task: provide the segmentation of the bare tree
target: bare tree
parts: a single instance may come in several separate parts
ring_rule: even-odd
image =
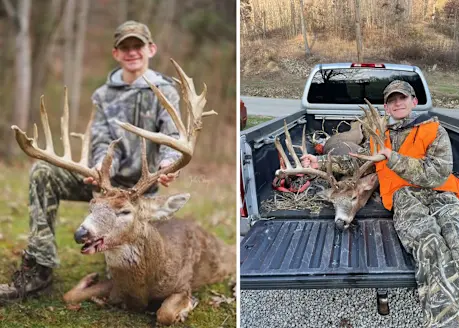
[[[306,55],[310,55],[311,53],[309,45],[308,46],[307,33],[306,24],[304,12],[304,0],[300,0],[300,4],[301,4],[300,8],[301,14],[301,18],[302,32],[304,41],[305,49],[305,53]]]
[[[151,17],[153,5],[154,5],[154,1],[149,0],[145,0],[142,12],[140,16],[140,21],[147,24]]]
[[[15,72],[16,70],[15,101],[14,110],[12,120],[17,123],[18,126],[26,127],[28,122],[30,103],[31,81],[32,76],[31,59],[31,46],[29,30],[31,9],[31,0],[19,0],[17,3],[17,9],[13,14],[15,24],[17,28],[16,39],[16,49]],[[19,149],[15,144],[13,134],[8,144],[8,154],[15,155],[19,153]],[[13,8],[11,5],[9,8]]]
[[[362,42],[361,28],[360,7],[360,0],[354,0],[355,8],[355,28],[356,34],[357,52],[358,62],[362,62],[363,60],[363,52],[362,47],[363,49]]]
[[[296,19],[295,4],[294,0],[290,0],[291,16],[291,36],[293,37],[297,35]]]
[[[74,33],[75,17],[75,0],[67,0],[67,5],[65,9],[64,16],[64,35],[63,33],[64,41],[64,69],[63,73],[64,77],[64,83],[69,90],[73,90],[73,70],[74,66],[73,64],[75,51],[74,48],[75,42],[74,44],[75,31]]]
[[[128,1],[126,0],[119,0],[118,13],[118,23],[120,24],[127,20],[128,18]],[[148,2],[152,2],[154,1],[150,1]]]
[[[32,21],[34,25],[33,34],[33,44],[32,51],[33,55],[32,62],[32,75],[31,98],[32,103],[37,103],[45,88],[48,75],[49,65],[49,59],[54,47],[59,24],[62,20],[63,8],[62,0],[42,0],[34,2],[40,4],[34,10],[32,14]],[[36,111],[31,111],[31,120],[36,122]],[[40,22],[35,25],[33,22]],[[42,21],[45,16],[46,20]]]
[[[70,90],[70,108],[71,110],[70,115],[70,119],[72,123],[71,130],[74,131],[76,127],[77,119],[79,115],[80,99],[80,95],[82,75],[83,67],[82,68],[83,61],[84,47],[87,23],[87,19],[89,7],[89,0],[79,0],[79,8],[77,22],[77,29],[75,37],[75,55],[73,65],[73,78],[72,87]]]

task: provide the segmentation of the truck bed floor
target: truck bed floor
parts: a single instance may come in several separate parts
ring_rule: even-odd
[[[333,219],[286,219],[262,220],[255,223],[240,245],[240,272],[242,289],[334,288],[382,288],[415,287],[414,270],[414,260],[402,247],[395,232],[391,219],[356,219],[357,224],[354,228],[343,232],[336,229]]]

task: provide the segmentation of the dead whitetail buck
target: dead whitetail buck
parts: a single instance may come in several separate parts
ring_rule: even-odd
[[[197,95],[192,79],[172,60],[180,78],[180,85],[188,113],[188,120],[186,128],[174,108],[154,85],[150,86],[175,123],[180,135],[178,140],[168,136],[143,130],[127,123],[117,122],[125,129],[142,137],[142,176],[133,188],[126,190],[111,187],[109,174],[114,148],[119,139],[111,143],[100,170],[88,167],[86,162],[89,146],[90,122],[83,138],[82,161],[78,162],[72,161],[68,132],[68,117],[67,92],[65,96],[64,116],[61,121],[65,154],[61,158],[54,153],[47,115],[42,98],[41,105],[41,115],[46,138],[46,150],[39,149],[37,145],[37,127],[32,140],[17,127],[13,125],[19,145],[28,155],[96,180],[103,192],[90,202],[90,213],[75,233],[75,240],[83,245],[81,252],[85,254],[104,252],[107,265],[112,275],[112,279],[104,282],[97,282],[97,274],[91,274],[82,279],[78,285],[64,295],[66,303],[76,303],[92,298],[98,300],[108,296],[108,303],[123,305],[130,309],[143,311],[152,300],[164,300],[157,314],[157,322],[168,325],[185,319],[189,311],[195,307],[197,302],[192,298],[191,292],[203,285],[214,283],[235,272],[236,266],[235,247],[227,245],[191,221],[168,218],[188,201],[190,194],[181,194],[164,197],[145,198],[141,195],[157,182],[159,175],[175,172],[188,164],[193,154],[197,136],[202,127],[201,117],[217,113],[213,111],[204,112],[206,87],[201,95]],[[168,146],[182,153],[181,157],[170,166],[152,174],[148,172],[145,139]]]
[[[287,167],[276,172],[276,176],[280,176],[302,174],[307,174],[323,178],[329,182],[330,188],[321,192],[318,196],[332,203],[335,209],[335,224],[340,229],[347,229],[353,221],[356,214],[365,204],[379,185],[376,173],[364,175],[378,158],[360,155],[355,156],[368,161],[359,167],[356,159],[352,158],[355,168],[355,172],[353,176],[345,176],[337,180],[332,172],[332,160],[331,155],[342,155],[350,153],[356,153],[362,147],[357,143],[361,142],[363,137],[361,127],[363,127],[368,135],[376,138],[378,145],[384,144],[383,140],[379,137],[376,131],[385,131],[385,117],[381,117],[376,109],[365,99],[369,107],[369,111],[362,107],[366,115],[364,120],[357,118],[358,124],[353,124],[349,133],[342,133],[336,134],[327,141],[330,145],[323,147],[328,149],[328,158],[326,166],[326,171],[310,168],[303,168],[295,152],[294,148],[299,146],[293,146],[289,132],[285,124],[285,141],[287,148],[295,163],[295,167],[292,166],[279,141],[275,140],[276,147]],[[301,148],[303,155],[306,154],[305,136],[305,132],[303,129],[303,140]],[[372,153],[376,154],[377,150],[372,148]],[[343,135],[341,139],[339,135]]]

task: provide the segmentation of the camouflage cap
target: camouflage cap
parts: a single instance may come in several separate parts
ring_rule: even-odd
[[[144,24],[134,21],[130,20],[125,22],[119,26],[116,30],[114,34],[114,47],[116,47],[124,40],[129,37],[135,37],[139,39],[146,44],[149,43],[153,43],[150,31],[148,27]]]
[[[387,101],[387,98],[393,93],[400,93],[405,95],[406,96],[410,96],[417,97],[413,88],[408,82],[400,80],[394,80],[387,86],[386,87],[383,92],[384,98],[384,103],[388,102]]]

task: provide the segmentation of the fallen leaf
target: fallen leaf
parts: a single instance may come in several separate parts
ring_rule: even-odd
[[[69,310],[74,311],[79,311],[81,308],[81,304],[69,304],[65,307]]]
[[[28,239],[29,235],[27,234],[19,234],[16,239],[19,240],[24,241]]]
[[[210,302],[209,300],[209,305],[213,306],[214,307],[218,307],[223,303],[231,304],[232,303],[235,301],[235,298],[225,296],[225,295],[218,293],[212,290],[211,289],[211,293],[216,296],[212,296]]]

